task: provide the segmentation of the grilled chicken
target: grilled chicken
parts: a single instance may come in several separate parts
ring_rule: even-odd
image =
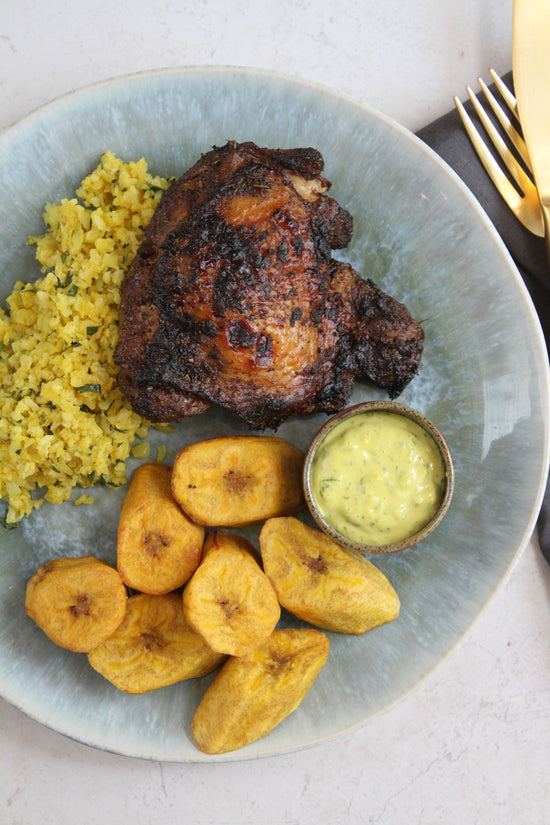
[[[395,398],[417,372],[423,348],[423,332],[406,307],[381,291],[373,282],[360,278],[349,265],[333,259],[330,251],[347,246],[352,234],[352,217],[326,194],[330,184],[323,176],[323,158],[316,149],[268,150],[251,143],[229,143],[206,154],[164,193],[135,258],[123,282],[119,334],[115,358],[120,368],[119,384],[138,413],[154,422],[172,421],[204,411],[213,403],[231,412],[254,429],[277,428],[287,417],[322,411],[333,413],[347,404],[356,378],[368,378]]]

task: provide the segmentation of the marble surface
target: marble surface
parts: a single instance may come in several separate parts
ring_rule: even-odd
[[[65,825],[76,820],[93,825],[193,822],[202,825],[305,825],[316,822],[427,825],[493,825],[544,822],[550,810],[550,793],[546,779],[550,718],[550,570],[533,537],[508,580],[459,649],[407,699],[360,730],[309,750],[268,759],[213,765],[158,763],[116,756],[76,743],[43,727],[0,701],[0,823],[8,825]],[[511,0],[392,0],[247,2],[240,0],[146,4],[140,0],[83,4],[52,0],[46,5],[32,0],[0,2],[0,80],[2,95],[1,128],[64,92],[110,77],[153,68],[193,65],[239,65],[273,69],[333,87],[377,108],[413,131],[450,108],[452,96],[492,66],[502,73],[511,67]]]

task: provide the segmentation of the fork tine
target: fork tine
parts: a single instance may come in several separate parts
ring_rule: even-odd
[[[480,120],[493,144],[511,174],[517,182],[523,193],[526,193],[529,187],[533,185],[531,181],[521,167],[495,127],[477,98],[471,88],[468,85],[467,90],[470,99]],[[502,115],[506,117],[502,111]]]
[[[504,199],[508,202],[515,202],[515,198],[520,198],[519,194],[510,182],[502,170],[500,166],[488,149],[463,105],[461,101],[455,96],[454,101],[462,120],[463,124],[470,139],[478,155],[491,179]]]
[[[537,194],[534,186],[525,174],[526,185],[523,196],[517,191],[507,177],[481,137],[474,124],[460,100],[455,96],[454,101],[466,131],[488,175],[510,209],[529,231],[540,237],[544,237],[544,227]]]
[[[497,89],[509,108],[513,113],[519,122],[519,119],[517,101],[514,95],[494,69],[490,68],[489,72]]]
[[[525,142],[510,120],[506,113],[482,78],[477,79],[487,101],[502,127],[527,167],[531,167],[529,154]],[[496,84],[510,109],[515,114],[517,111],[517,106],[516,99],[508,89],[499,77],[500,84]]]

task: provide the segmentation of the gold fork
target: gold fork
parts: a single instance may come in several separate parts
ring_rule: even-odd
[[[455,96],[454,101],[468,135],[490,178],[508,206],[521,223],[532,233],[540,237],[544,237],[544,224],[537,190],[533,182],[529,155],[525,143],[504,109],[481,78],[477,78],[486,100],[512,145],[523,162],[525,169],[511,150],[489,117],[486,111],[470,87],[466,87],[469,98],[489,138],[517,185],[513,185],[493,155],[459,99]],[[495,71],[490,68],[490,73],[495,85],[508,108],[518,122],[517,105],[515,97]]]

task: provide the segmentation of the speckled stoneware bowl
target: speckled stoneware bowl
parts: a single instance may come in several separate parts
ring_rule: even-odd
[[[426,345],[420,371],[399,399],[437,422],[451,446],[456,472],[452,505],[437,531],[405,552],[378,556],[375,562],[395,586],[401,601],[400,619],[358,638],[331,633],[330,658],[298,709],[269,735],[236,752],[218,758],[200,753],[191,735],[191,719],[210,677],[188,681],[136,697],[121,693],[90,667],[86,657],[56,648],[23,612],[26,581],[41,563],[55,556],[92,553],[114,563],[119,506],[126,490],[94,489],[94,505],[45,505],[16,530],[0,533],[0,696],[38,721],[81,742],[131,756],[157,760],[207,762],[276,755],[320,743],[362,725],[405,698],[456,647],[505,580],[534,528],[548,471],[548,369],[545,342],[529,295],[505,248],[480,206],[450,169],[409,132],[386,117],[334,91],[305,82],[254,70],[219,67],[158,71],[117,79],[69,95],[30,115],[0,135],[0,300],[8,295],[17,279],[34,280],[41,275],[26,237],[43,231],[43,204],[74,195],[75,188],[108,148],[126,160],[146,158],[153,174],[180,175],[208,149],[232,139],[273,147],[317,147],[323,154],[332,195],[354,216],[354,234],[349,247],[337,254],[402,302],[423,325]],[[213,410],[178,425],[171,434],[151,432],[152,456],[160,443],[167,448],[167,461],[185,444],[210,436],[249,432],[223,412]],[[276,433],[305,450],[327,417],[315,415],[289,421]],[[359,381],[349,404],[386,398],[376,387]],[[246,531],[256,544],[257,528]]]
[[[426,539],[439,525],[449,509],[454,489],[454,464],[449,446],[440,429],[429,419],[419,411],[397,402],[379,400],[357,404],[342,411],[331,418],[324,424],[315,436],[306,453],[303,472],[303,485],[305,497],[310,511],[318,526],[328,535],[340,544],[368,555],[377,555],[397,552],[405,549]],[[367,416],[375,411],[404,417],[413,421],[425,431],[436,446],[441,457],[445,473],[445,481],[437,511],[421,527],[399,541],[382,544],[372,544],[355,541],[337,529],[323,511],[315,492],[312,482],[312,468],[319,450],[329,435],[344,422],[356,416]],[[357,507],[361,508],[361,499],[357,496]]]

